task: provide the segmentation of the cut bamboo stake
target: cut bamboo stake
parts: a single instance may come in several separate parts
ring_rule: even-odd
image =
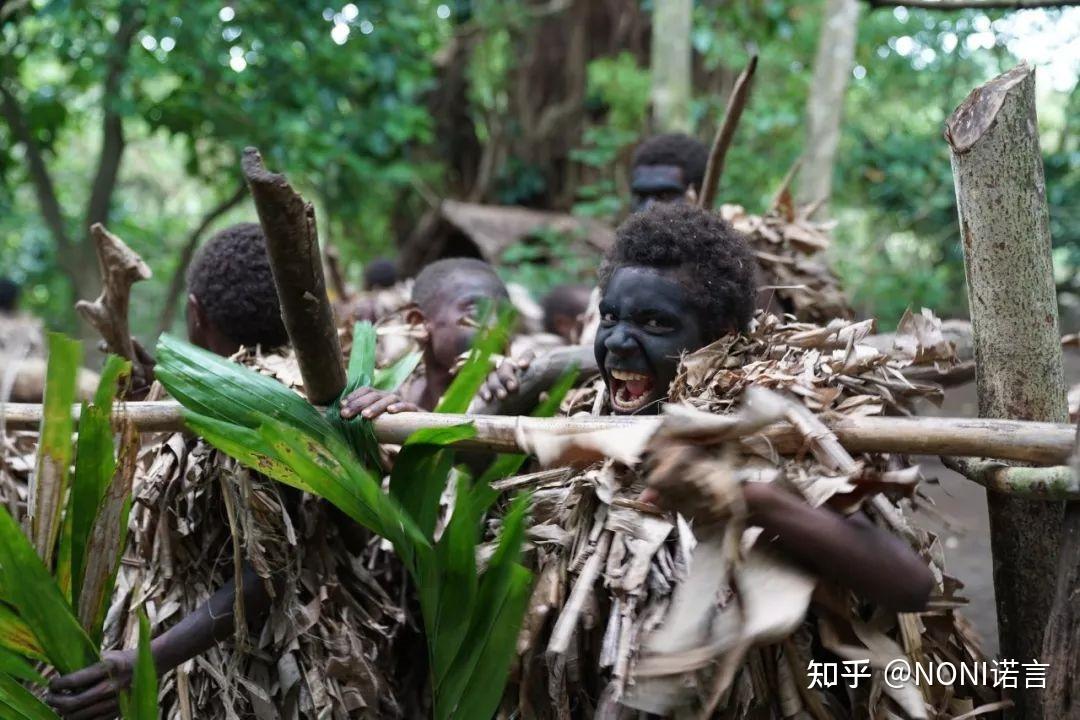
[[[1068,461],[1074,445],[1074,428],[1067,424],[984,419],[919,417],[907,418],[851,417],[835,419],[821,418],[849,453],[869,452],[977,457],[987,457],[1057,466]],[[477,436],[459,443],[460,448],[503,452],[522,452],[517,440],[517,428],[535,428],[562,434],[572,434],[619,428],[632,428],[642,423],[654,423],[656,419],[621,416],[554,418],[542,418],[430,413],[401,413],[382,415],[373,422],[376,438],[382,443],[401,444],[414,432],[423,428],[443,428],[473,422]],[[119,403],[114,410],[114,418],[130,420],[141,432],[170,432],[184,430],[182,407],[175,401]],[[748,439],[748,444],[760,443],[784,453],[794,453],[803,447],[803,438],[786,423],[779,423]],[[36,430],[42,420],[41,404],[9,403],[0,407],[9,430]],[[723,437],[724,425],[719,422],[712,430],[718,438]],[[74,405],[73,416],[78,419],[79,405]]]
[[[1068,420],[1044,178],[1036,121],[1034,71],[1024,63],[973,91],[948,120],[944,136],[950,145],[973,332],[980,417],[1060,422]],[[990,492],[988,500],[1001,651],[1004,657],[1028,660],[1039,657],[1052,599],[1062,516],[1060,503],[1037,503]],[[1019,715],[1028,718],[1043,718],[1039,692],[1016,692]]]
[[[326,289],[325,278],[319,248],[314,208],[293,190],[283,175],[269,172],[264,166],[259,152],[254,148],[246,148],[243,155],[242,166],[266,238],[268,253],[281,306],[282,318],[296,354],[307,397],[314,404],[327,404],[336,398],[345,387],[346,377],[340,346]]]
[[[730,95],[722,122],[712,145],[702,186],[698,200],[700,207],[711,210],[714,203],[726,157],[739,121],[747,103],[759,57],[755,53],[737,79]]]

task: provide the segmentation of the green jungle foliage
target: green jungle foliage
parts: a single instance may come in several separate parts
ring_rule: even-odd
[[[468,193],[467,181],[441,150],[461,144],[457,132],[470,134],[479,150],[497,142],[483,201],[510,203],[546,196],[551,176],[568,177],[575,212],[616,221],[625,210],[628,155],[639,137],[648,133],[649,72],[647,50],[622,47],[598,27],[583,74],[587,88],[580,121],[570,130],[571,168],[550,167],[544,153],[523,153],[520,103],[542,95],[550,77],[522,78],[523,43],[555,10],[531,0],[422,0],[350,2],[339,7],[303,0],[289,3],[116,0],[31,0],[0,16],[0,86],[21,108],[21,120],[39,147],[61,211],[60,226],[78,242],[85,242],[85,208],[99,177],[104,110],[121,118],[125,141],[107,223],[149,262],[156,276],[136,287],[132,328],[149,346],[183,245],[208,211],[240,188],[237,158],[243,146],[254,145],[316,203],[324,236],[341,252],[349,277],[358,278],[362,261],[391,252],[442,193]],[[972,88],[1017,62],[1017,53],[1035,37],[1054,39],[1039,61],[1039,116],[1058,276],[1064,301],[1079,302],[1080,228],[1074,199],[1080,191],[1080,144],[1072,124],[1080,107],[1077,86],[1050,74],[1049,63],[1080,41],[1071,10],[938,12],[863,8],[833,184],[837,242],[831,259],[861,310],[891,322],[908,306],[928,305],[949,316],[965,312],[952,183],[943,120]],[[823,0],[764,0],[747,4],[698,1],[693,11],[695,95],[691,111],[697,135],[708,140],[723,112],[726,86],[755,50],[762,57],[755,87],[727,163],[719,198],[761,213],[802,150],[807,98]],[[0,116],[0,269],[26,284],[24,305],[57,329],[76,330],[69,267],[39,204],[35,172],[6,112]],[[556,264],[521,278],[537,291],[593,270],[574,266],[561,275]],[[255,216],[246,200],[214,221],[210,230]],[[628,10],[647,18],[651,2],[626,0]],[[128,48],[118,43],[129,22],[136,28]],[[557,76],[568,69],[551,64],[542,71]]]

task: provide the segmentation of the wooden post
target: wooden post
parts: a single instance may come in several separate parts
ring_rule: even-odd
[[[1067,462],[1074,448],[1075,429],[1069,424],[962,418],[910,417],[837,417],[824,419],[828,428],[851,454],[865,452],[998,458],[1053,466]],[[503,452],[521,452],[515,432],[520,427],[533,427],[563,434],[600,431],[615,428],[633,428],[654,422],[652,417],[591,416],[564,418],[542,418],[414,412],[382,415],[373,422],[375,436],[381,443],[402,444],[413,432],[425,428],[442,428],[473,422],[477,436],[460,444],[463,448]],[[173,432],[185,429],[181,405],[175,401],[143,401],[116,405],[113,416],[114,423],[129,422],[141,432]],[[766,446],[782,454],[795,454],[804,449],[805,441],[785,422],[763,429],[759,437],[747,439],[758,451]],[[703,441],[730,433],[731,419],[726,416],[716,416],[703,426],[699,417],[681,424],[669,417],[667,427],[681,436]],[[43,409],[41,404],[6,403],[1,409],[7,430],[36,430],[42,421]],[[1020,492],[1030,497],[1031,474],[1014,483],[1015,477],[1005,473],[995,479],[998,492]],[[1057,475],[1060,468],[1046,467],[1044,480]],[[80,405],[73,405],[73,418],[79,419]]]
[[[328,404],[342,392],[346,383],[346,375],[338,337],[326,289],[313,206],[292,189],[283,175],[269,172],[264,166],[259,152],[254,148],[246,148],[241,163],[266,238],[269,257],[281,306],[282,317],[295,351],[308,399],[314,404]]]
[[[947,121],[945,138],[950,143],[973,333],[980,417],[1066,422],[1067,409],[1043,169],[1036,124],[1034,71],[1024,64],[975,89]],[[988,500],[1001,653],[1004,658],[1027,662],[1040,656],[1053,593],[1063,508],[1060,503],[1035,503],[988,492]],[[1016,691],[1019,717],[1042,718],[1041,692]]]
[[[1060,551],[1056,589],[1050,617],[1045,633],[1041,661],[1048,664],[1044,708],[1046,718],[1080,719],[1080,654],[1077,650],[1080,639],[1080,502],[1074,501],[1067,506]],[[1078,424],[1072,467],[1075,482],[1080,481],[1080,424]]]

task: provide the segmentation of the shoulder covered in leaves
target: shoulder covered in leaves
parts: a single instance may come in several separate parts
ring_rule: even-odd
[[[754,718],[953,718],[1000,700],[986,688],[885,683],[882,671],[891,661],[971,661],[982,659],[977,640],[956,610],[963,605],[959,583],[945,574],[943,545],[911,521],[911,509],[927,500],[918,493],[919,472],[897,456],[847,454],[821,418],[829,414],[885,415],[911,412],[914,400],[939,395],[937,387],[908,380],[903,371],[914,364],[953,364],[953,353],[935,317],[927,312],[907,317],[887,354],[862,344],[873,323],[836,320],[822,327],[759,314],[749,331],[685,356],[665,414],[652,423],[577,436],[547,437],[524,431],[521,438],[550,466],[577,463],[559,473],[536,474],[533,538],[539,576],[518,646],[522,653],[514,701],[525,717],[616,717],[628,707],[668,717]],[[759,530],[745,525],[741,486],[746,482],[775,482],[813,506],[828,505],[842,513],[863,512],[874,523],[904,539],[930,566],[938,582],[926,612],[896,615],[875,607],[755,544]],[[866,662],[870,676],[856,688],[809,689],[809,663],[823,658]],[[709,505],[709,522],[690,523],[682,514],[657,515],[635,500],[645,485],[668,481],[662,491],[686,494],[682,501]],[[602,384],[577,390],[563,406],[572,411],[603,409]],[[678,461],[690,443],[692,461]],[[774,433],[786,425],[786,443]]]
[[[791,313],[800,320],[825,323],[834,318],[851,318],[854,314],[836,276],[826,260],[826,252],[832,243],[829,224],[813,221],[795,208],[788,194],[782,193],[774,207],[763,215],[749,214],[742,206],[725,204],[720,209],[721,216],[746,237],[757,260],[761,299],[771,309]]]

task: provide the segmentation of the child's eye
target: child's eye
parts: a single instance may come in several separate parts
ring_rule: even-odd
[[[666,331],[671,329],[669,325],[654,318],[649,318],[644,324],[645,328],[650,331]]]

